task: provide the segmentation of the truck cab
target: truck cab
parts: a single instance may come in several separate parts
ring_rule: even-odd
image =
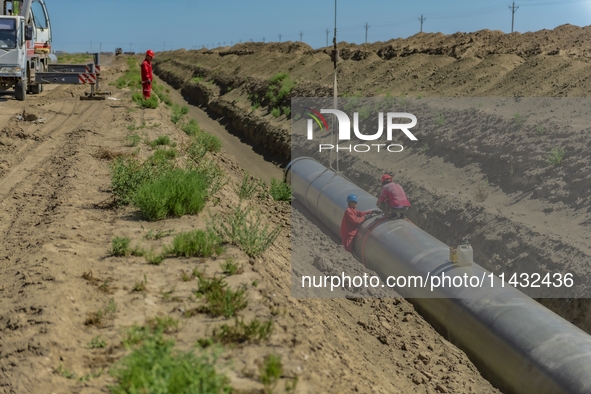
[[[14,88],[16,100],[24,100],[27,92],[35,94],[43,91],[43,84],[35,82],[35,73],[47,71],[49,62],[56,59],[51,52],[51,29],[49,15],[43,0],[3,0],[0,17],[0,89]]]

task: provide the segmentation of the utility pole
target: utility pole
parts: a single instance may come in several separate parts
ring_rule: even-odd
[[[518,6],[516,7],[514,2],[513,1],[512,6],[508,6],[509,8],[512,12],[512,20],[511,33],[513,33],[514,29],[514,17],[515,11],[519,8]]]
[[[263,37],[262,40],[263,43],[265,43],[265,37]]]
[[[328,48],[328,39],[329,31],[331,30],[327,29],[326,30],[326,45]]]
[[[92,42],[91,40],[90,45],[90,53],[92,53],[93,52],[92,47],[93,49]]]
[[[420,21],[420,31],[422,34],[423,22],[427,19],[423,17],[423,15],[422,13],[420,18],[417,19]]]
[[[282,36],[282,34],[280,34],[278,35],[279,39],[279,42],[281,42]]]
[[[102,42],[100,42],[99,47],[99,53],[102,53]]]
[[[365,27],[364,25],[365,29],[365,43],[367,43],[367,38],[368,30],[369,26],[367,22],[366,23]]]
[[[132,43],[130,43],[130,52],[132,52]]]
[[[300,31],[299,36],[300,34],[300,43],[302,40],[303,32]]]
[[[163,51],[166,51],[166,46],[164,41],[163,44]]]

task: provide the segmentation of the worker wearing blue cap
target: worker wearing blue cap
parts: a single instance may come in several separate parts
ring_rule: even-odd
[[[357,196],[354,194],[349,194],[347,198],[348,207],[345,212],[341,223],[340,234],[342,240],[342,244],[348,252],[352,253],[353,247],[353,241],[359,227],[366,219],[366,215],[382,213],[378,210],[360,211],[356,210],[357,202]]]

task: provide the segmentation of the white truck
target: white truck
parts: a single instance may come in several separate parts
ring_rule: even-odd
[[[58,60],[51,52],[51,27],[49,17],[44,0],[3,0],[0,18],[0,90],[6,90],[14,87],[16,100],[24,101],[28,92],[35,94],[40,93],[43,89],[43,83],[39,82],[36,73],[42,73],[48,71],[50,62],[54,62]]]

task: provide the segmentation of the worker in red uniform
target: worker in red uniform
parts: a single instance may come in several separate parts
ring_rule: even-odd
[[[389,174],[384,174],[381,179],[382,187],[381,193],[378,198],[377,205],[386,215],[393,218],[396,217],[404,218],[406,210],[411,206],[401,185],[392,182],[392,178]]]
[[[152,71],[152,60],[154,56],[154,52],[151,50],[147,50],[145,58],[141,65],[141,78],[142,82],[143,94],[144,99],[149,99],[151,95],[151,87],[153,78]]]
[[[352,253],[353,247],[353,240],[360,225],[367,219],[366,215],[382,213],[378,210],[360,211],[356,210],[357,202],[357,196],[351,193],[347,198],[348,207],[345,212],[341,223],[340,234],[342,240],[342,244],[348,252]]]

